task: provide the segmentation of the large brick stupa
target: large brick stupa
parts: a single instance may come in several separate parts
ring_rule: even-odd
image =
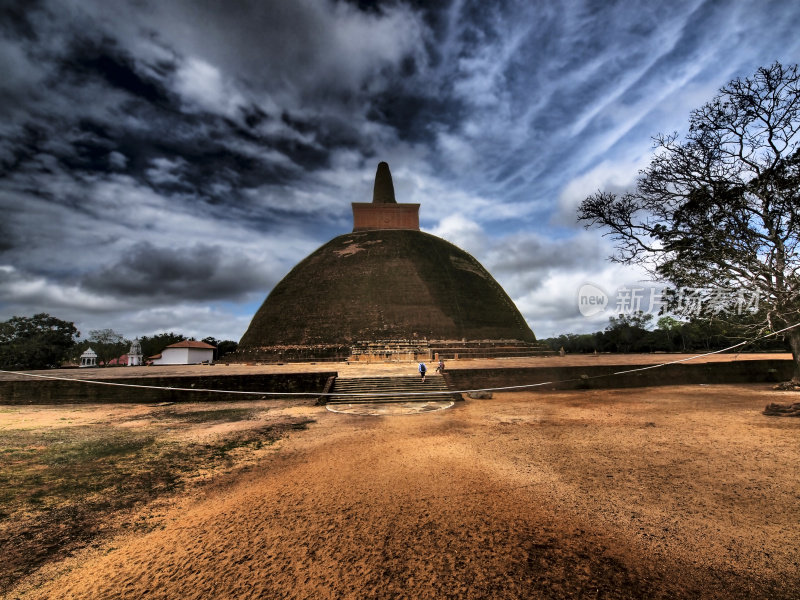
[[[419,204],[397,204],[388,164],[381,162],[377,170],[372,203],[353,203],[354,232],[336,237],[305,258],[275,286],[253,318],[238,347],[241,360],[289,360],[433,358],[436,354],[445,357],[530,355],[543,352],[529,326],[505,291],[474,257],[449,242],[419,230]]]

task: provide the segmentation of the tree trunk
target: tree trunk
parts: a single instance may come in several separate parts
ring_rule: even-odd
[[[788,338],[792,353],[794,362],[794,369],[792,382],[800,384],[800,327],[796,327],[788,332]]]

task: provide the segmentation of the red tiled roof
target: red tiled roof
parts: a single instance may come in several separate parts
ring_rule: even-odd
[[[117,358],[116,358],[109,360],[108,364],[111,365],[127,365],[128,363],[128,356],[129,355],[125,354]]]
[[[208,349],[215,349],[216,347],[201,341],[184,340],[180,342],[167,346],[167,348],[185,348]]]

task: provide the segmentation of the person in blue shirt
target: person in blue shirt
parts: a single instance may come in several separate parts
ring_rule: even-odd
[[[421,376],[421,381],[423,382],[425,381],[426,371],[427,370],[426,366],[424,362],[420,362],[418,368],[419,372]]]

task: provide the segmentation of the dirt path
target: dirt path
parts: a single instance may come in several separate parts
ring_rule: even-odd
[[[282,442],[282,450],[239,477],[208,488],[198,497],[185,499],[167,515],[163,530],[112,542],[102,551],[25,598],[795,598],[800,580],[800,443],[800,420],[768,418],[760,414],[766,404],[787,398],[765,386],[697,386],[537,394],[505,394],[438,412],[402,417],[364,417],[335,414],[314,407],[316,424]]]

